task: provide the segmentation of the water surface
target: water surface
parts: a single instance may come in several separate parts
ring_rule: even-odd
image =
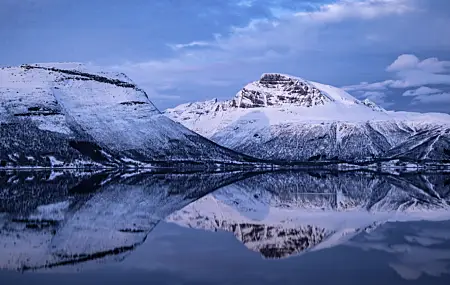
[[[104,282],[111,284],[236,284],[298,284],[308,282],[318,284],[450,284],[450,175],[434,173],[417,173],[388,175],[363,172],[329,172],[328,171],[251,173],[246,172],[177,174],[173,173],[61,172],[0,172],[0,284],[98,284]]]

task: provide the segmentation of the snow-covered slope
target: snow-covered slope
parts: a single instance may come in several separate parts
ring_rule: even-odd
[[[231,161],[244,158],[229,150],[222,148],[162,115],[149,99],[146,93],[123,74],[107,73],[90,70],[79,64],[42,64],[40,65],[27,65],[0,69],[0,166],[77,166],[85,164],[117,165],[118,164],[161,161]]]
[[[360,232],[371,231],[379,225],[389,221],[432,220],[449,219],[450,197],[445,189],[445,177],[440,176],[435,177],[415,175],[397,177],[368,175],[363,173],[347,173],[339,174],[320,173],[269,173],[236,182],[200,199],[168,217],[167,220],[187,227],[213,231],[221,230],[233,233],[246,247],[261,254],[264,258],[280,258],[292,255],[342,244]]]
[[[233,99],[221,102],[215,99],[210,101],[184,104],[174,108],[166,110],[165,114],[174,120],[222,145],[250,155],[265,159],[299,161],[336,160],[352,161],[359,160],[372,160],[378,158],[401,158],[415,160],[450,160],[450,115],[442,114],[421,114],[387,111],[368,100],[360,101],[338,88],[287,75],[275,74],[264,74],[261,79],[245,86]],[[424,136],[432,140],[426,140]]]

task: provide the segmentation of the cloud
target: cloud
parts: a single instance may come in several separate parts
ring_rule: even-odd
[[[386,70],[390,72],[400,72],[405,71],[416,70],[425,72],[430,73],[438,73],[447,72],[450,67],[450,61],[441,61],[437,58],[430,58],[420,61],[419,58],[414,55],[410,54],[403,54],[398,57],[392,64],[388,66]]]
[[[243,1],[239,1],[235,4],[238,6],[245,7],[252,7],[254,4],[254,0],[241,0]]]
[[[396,74],[400,79],[392,81],[389,85],[389,87],[394,88],[407,88],[420,86],[427,85],[450,85],[450,74],[437,74],[419,70],[409,70],[407,71],[403,71]]]
[[[132,69],[139,70],[139,74],[148,73],[146,79],[157,85],[160,80],[165,84],[169,81],[179,83],[189,81],[189,83],[202,82],[228,81],[232,78],[243,78],[239,74],[250,74],[251,66],[260,66],[277,60],[279,64],[297,55],[303,51],[307,52],[327,46],[333,46],[320,43],[331,39],[327,36],[321,37],[321,22],[326,21],[343,22],[354,19],[364,20],[380,18],[391,15],[396,15],[413,11],[413,2],[402,0],[370,0],[368,1],[342,1],[317,7],[316,11],[283,13],[279,18],[265,18],[251,19],[246,26],[238,27],[231,27],[228,34],[213,34],[213,40],[198,40],[187,43],[169,44],[170,48],[177,52],[174,58],[163,60],[152,60],[145,62],[129,63],[122,66],[127,72],[139,75]],[[211,47],[209,49],[195,49],[199,47]],[[334,44],[332,49],[336,50],[339,45]],[[361,38],[365,39],[367,35],[363,34]],[[267,71],[262,69],[258,74]],[[188,78],[194,77],[192,81]]]
[[[345,23],[351,21],[360,21],[373,20],[386,17],[402,15],[416,10],[414,1],[404,0],[384,0],[352,1],[348,0],[340,1],[330,4],[315,5],[316,8],[311,11],[299,11],[281,6],[279,1],[264,1],[268,10],[272,13],[272,17],[266,17],[250,19],[245,26],[232,26],[228,33],[214,34],[213,39],[207,40],[198,40],[187,43],[170,44],[171,49],[181,51],[185,48],[202,47],[208,46],[216,48],[215,52],[207,54],[213,61],[217,57],[228,56],[232,54],[234,58],[246,58],[248,53],[257,54],[266,53],[270,51],[279,53],[287,57],[298,52],[324,48],[320,41],[331,41],[335,39],[319,31],[324,28],[323,24],[331,23]],[[379,36],[362,34],[361,40],[357,40],[358,33],[354,33],[352,41],[359,43]],[[257,1],[238,1],[237,6],[246,6],[256,5]],[[345,42],[345,48],[357,48],[357,44]],[[340,46],[335,44],[334,50]],[[339,42],[343,39],[339,37]]]
[[[395,103],[386,100],[387,98],[387,96],[385,92],[377,91],[364,91],[366,92],[362,92],[356,97],[363,99],[367,99],[381,106],[386,107],[392,106]]]
[[[419,63],[420,62],[418,58],[414,55],[408,54],[403,54],[398,57],[395,61],[386,68],[387,71],[392,72],[406,70],[414,69]]]
[[[338,22],[347,19],[356,18],[368,20],[389,15],[400,15],[414,10],[414,7],[411,5],[412,1],[404,0],[380,0],[358,1],[343,0],[338,2],[321,6],[318,11],[310,12],[302,12],[296,13],[296,16],[319,22],[326,23]]]
[[[423,86],[413,90],[408,90],[403,93],[403,96],[414,96],[427,95],[434,94],[442,92],[442,90],[433,88],[425,87],[427,86]]]
[[[246,26],[232,28],[230,34],[215,41],[212,44],[217,46],[224,50],[235,52],[241,55],[243,51],[253,50],[254,51],[271,49],[276,50],[281,48],[284,49],[283,53],[289,55],[286,51],[297,52],[314,49],[322,49],[321,41],[335,40],[320,32],[326,24],[333,23],[344,24],[353,21],[365,21],[400,15],[415,11],[414,1],[402,0],[381,0],[353,1],[345,0],[329,4],[325,4],[318,6],[314,11],[295,11],[288,9],[281,9],[277,7],[270,8],[274,17],[270,18],[259,18],[250,20]],[[366,34],[361,35],[362,41],[367,38]],[[352,46],[346,42],[344,47],[348,48]],[[358,33],[354,33],[352,37],[359,37]],[[338,49],[338,44],[333,47]],[[353,42],[355,48],[358,45]],[[358,43],[361,41],[354,41]]]
[[[385,92],[395,89],[402,89],[414,87],[418,88],[404,91],[401,96],[412,97],[411,102],[412,105],[425,104],[446,103],[450,103],[450,93],[436,88],[432,88],[424,85],[450,85],[450,74],[445,74],[446,72],[450,73],[450,61],[444,61],[434,57],[421,60],[416,56],[412,54],[404,54],[397,57],[398,58],[386,68],[386,71],[394,75],[395,79],[390,79],[374,83],[362,82],[359,84],[342,87],[348,91],[363,94],[369,98],[371,96],[375,97],[373,101],[378,100],[382,102],[386,99]]]
[[[360,66],[368,64],[368,57],[382,57],[388,54],[399,54],[405,50],[444,49],[450,46],[450,36],[442,34],[438,37],[431,32],[446,25],[448,17],[436,16],[435,11],[427,10],[427,2],[420,0],[351,0],[334,1],[330,4],[312,4],[308,7],[295,1],[289,1],[298,5],[282,5],[275,1],[264,1],[265,5],[261,5],[262,1],[241,1],[240,6],[250,9],[264,9],[273,15],[266,16],[261,12],[257,18],[249,19],[246,25],[231,26],[227,32],[214,33],[208,38],[199,38],[187,43],[179,43],[168,45],[173,50],[172,57],[164,59],[151,59],[146,61],[129,63],[116,67],[127,73],[140,84],[149,88],[157,88],[162,85],[175,87],[179,90],[192,93],[195,89],[196,98],[181,96],[185,100],[201,100],[210,98],[212,87],[227,86],[228,91],[224,88],[213,92],[226,93],[230,96],[246,83],[256,79],[261,73],[274,71],[288,73],[309,79],[339,85],[334,78],[344,79],[348,82],[350,78],[362,76],[352,68],[340,73],[345,61],[367,73],[369,68]],[[392,88],[406,88],[423,86],[430,82],[450,82],[450,76],[443,74],[447,63],[431,58],[420,61],[415,55],[405,68],[400,63],[392,64],[390,73],[393,77],[381,82],[366,82],[345,87],[349,91],[388,91]],[[388,104],[387,95],[368,93],[372,100]],[[385,72],[385,67],[381,67],[378,72]],[[240,1],[235,1],[233,5],[237,5]],[[215,93],[214,97],[222,97]]]
[[[354,91],[364,91],[369,90],[367,91],[374,90],[386,90],[390,85],[394,83],[394,80],[387,80],[385,81],[372,83],[364,82],[358,83],[360,84],[345,86],[341,88],[349,92]]]
[[[342,87],[347,91],[370,90],[385,90],[389,88],[408,88],[429,85],[450,85],[450,74],[440,74],[444,72],[449,72],[450,61],[441,61],[437,58],[430,58],[420,61],[415,55],[407,54],[402,54],[395,61],[386,68],[386,71],[393,73],[395,78],[373,83],[363,82],[359,84]],[[420,91],[424,92],[425,88]],[[412,95],[404,95],[407,96],[414,96]]]
[[[422,103],[426,104],[439,103],[450,103],[450,93],[439,93],[441,94],[424,95],[420,95],[413,98],[412,104],[418,104]]]
[[[417,56],[410,54],[402,54],[393,63],[385,69],[389,72],[394,72],[397,80],[390,81],[387,85],[392,88],[406,88],[427,85],[436,84],[450,85],[450,74],[440,74],[442,73],[449,72],[450,61],[442,61],[434,57],[425,59],[421,61]]]
[[[168,46],[174,50],[178,50],[186,48],[195,47],[205,47],[210,45],[210,43],[203,41],[194,41],[189,43],[183,44],[168,44]]]
[[[385,97],[386,99],[386,95],[384,92],[374,91],[367,91],[369,92],[365,92],[362,94],[362,98],[368,99],[376,103],[384,102]]]

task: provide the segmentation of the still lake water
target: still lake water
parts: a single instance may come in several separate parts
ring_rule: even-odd
[[[300,172],[247,173],[243,172],[174,174],[165,173],[51,172],[0,172],[0,284],[276,284],[450,284],[450,175],[434,173],[424,174],[377,174],[361,172],[331,172],[315,170]]]

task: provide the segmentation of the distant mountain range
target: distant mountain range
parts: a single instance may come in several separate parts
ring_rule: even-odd
[[[368,100],[360,101],[338,88],[283,74],[263,74],[260,79],[247,85],[230,100],[222,101],[215,100],[185,104],[166,110],[165,114],[172,119],[219,144],[245,154],[263,159],[278,161],[324,162],[328,161],[341,162],[362,162],[382,160],[394,160],[418,162],[450,162],[450,115],[435,113],[422,114],[418,113],[387,111]]]

